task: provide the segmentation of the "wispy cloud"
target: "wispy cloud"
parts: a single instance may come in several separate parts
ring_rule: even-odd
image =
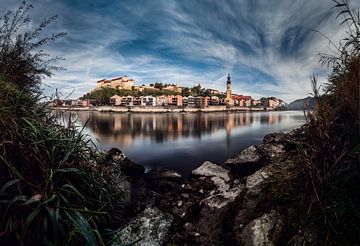
[[[205,87],[224,89],[227,72],[232,74],[234,92],[258,97],[274,95],[289,101],[306,95],[310,92],[309,76],[313,73],[318,73],[321,80],[325,81],[328,71],[317,63],[316,54],[327,50],[328,41],[312,30],[317,29],[337,42],[342,38],[343,31],[331,8],[335,4],[329,0],[312,1],[276,0],[263,1],[237,0],[224,1],[196,0],[115,1],[95,0],[89,1],[71,0],[39,0],[34,2],[33,20],[38,23],[43,17],[58,14],[59,18],[51,30],[68,32],[67,37],[47,47],[50,54],[63,56],[66,60],[60,64],[68,70],[56,73],[53,77],[44,80],[45,93],[49,94],[57,88],[65,92],[76,90],[72,97],[77,97],[94,88],[96,80],[125,74],[136,79],[138,84],[149,83],[157,81],[172,82],[190,86],[200,83]],[[11,0],[3,0],[0,4],[0,9],[13,9],[18,4]],[[355,1],[349,1],[352,7],[359,8],[360,4]]]

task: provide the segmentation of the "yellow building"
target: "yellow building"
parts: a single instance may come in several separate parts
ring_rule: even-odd
[[[114,78],[110,80],[103,79],[98,81],[97,82],[95,90],[97,90],[103,88],[115,88],[127,90],[131,90],[135,83],[135,80],[131,79],[130,80],[127,76],[123,76],[123,77]]]
[[[231,106],[235,105],[234,104],[234,100],[232,98],[231,87],[231,83],[230,74],[228,74],[226,85],[226,105]]]

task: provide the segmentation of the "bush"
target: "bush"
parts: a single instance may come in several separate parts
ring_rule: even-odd
[[[313,91],[317,104],[315,110],[306,113],[308,123],[304,127],[308,145],[304,154],[307,161],[309,174],[308,189],[316,202],[309,205],[309,215],[314,223],[324,244],[356,244],[360,230],[360,210],[358,205],[360,201],[360,193],[358,188],[360,184],[360,168],[359,164],[360,156],[360,136],[359,129],[360,110],[359,106],[360,88],[360,22],[359,11],[351,11],[347,1],[335,1],[336,6],[339,10],[339,16],[345,17],[342,23],[348,26],[347,36],[339,46],[334,46],[339,53],[335,55],[320,54],[320,62],[333,68],[328,83],[323,87],[325,94],[320,96],[321,87],[318,86],[316,77],[312,78]]]
[[[121,184],[124,181],[118,166],[113,163],[106,161],[102,154],[95,149],[92,143],[80,130],[71,127],[65,128],[59,125],[47,107],[38,91],[42,76],[51,74],[56,67],[50,64],[58,58],[45,60],[43,51],[36,52],[37,48],[64,35],[60,34],[34,41],[42,30],[57,17],[46,20],[32,32],[14,36],[22,25],[30,21],[26,13],[33,7],[24,2],[14,15],[10,11],[1,19],[3,23],[0,27],[0,186],[0,245],[73,245],[77,244],[98,245],[104,245],[103,231],[99,229],[118,223],[121,219],[125,189]]]

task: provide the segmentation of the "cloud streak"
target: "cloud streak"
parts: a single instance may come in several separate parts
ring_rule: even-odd
[[[57,73],[52,77],[44,80],[45,94],[51,94],[57,87],[65,93],[77,89],[72,97],[77,97],[94,88],[96,80],[116,76],[127,75],[135,79],[138,84],[157,82],[172,82],[190,86],[200,83],[204,86],[224,90],[227,72],[232,73],[233,92],[250,95],[256,98],[273,95],[288,101],[305,96],[310,92],[309,76],[314,73],[319,74],[321,80],[325,81],[328,71],[317,64],[316,54],[320,52],[328,52],[327,41],[313,29],[318,30],[330,37],[337,43],[345,31],[338,25],[339,21],[335,19],[335,14],[331,9],[333,2],[328,0],[312,1],[276,0],[262,1],[238,0],[220,1],[210,0],[196,1],[192,0],[116,1],[95,0],[89,1],[71,0],[39,0],[34,3],[33,20],[37,23],[46,15],[58,14],[59,18],[52,31],[67,31],[67,37],[49,46],[48,53],[66,58],[61,64],[67,71]],[[17,6],[13,1],[3,0],[0,4],[0,9],[12,9]],[[350,0],[351,7],[359,8],[360,4]]]

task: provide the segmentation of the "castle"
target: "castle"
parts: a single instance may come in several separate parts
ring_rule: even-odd
[[[116,78],[109,80],[104,79],[97,81],[97,82],[95,90],[108,87],[111,88],[115,88],[127,90],[131,90],[132,88],[135,84],[135,80],[131,79],[130,79],[125,75],[126,76]]]

